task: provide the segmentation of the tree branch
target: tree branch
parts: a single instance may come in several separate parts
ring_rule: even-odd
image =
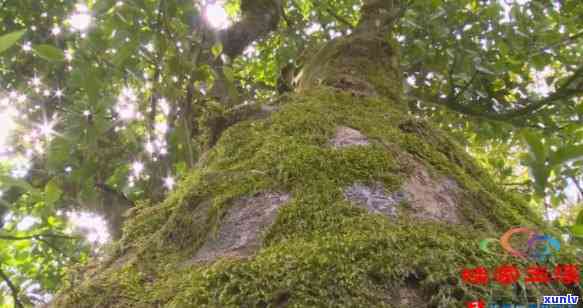
[[[79,239],[79,237],[63,235],[57,234],[47,233],[44,233],[40,234],[26,236],[22,236],[0,235],[0,240],[12,240],[16,241],[21,240],[26,240],[35,239],[42,240],[42,238],[47,238],[45,237],[51,238],[70,239],[68,240],[75,239]]]
[[[528,181],[520,182],[515,182],[503,183],[500,185],[507,186],[526,186],[531,184],[530,181],[526,180]]]
[[[19,292],[18,288],[14,285],[10,278],[7,276],[5,272],[0,269],[0,276],[4,281],[7,285],[11,292],[13,298],[14,304],[16,308],[22,308],[24,307],[18,296]]]
[[[455,94],[455,84],[453,75],[454,75],[458,59],[458,55],[457,51],[454,55],[453,60],[451,66],[448,71],[448,81],[450,84],[450,91],[449,95],[450,97],[454,97],[458,96]]]
[[[551,104],[555,102],[563,99],[567,99],[579,94],[583,94],[583,88],[575,86],[575,89],[570,89],[571,84],[578,79],[583,77],[583,66],[580,66],[574,73],[562,86],[550,95],[545,98],[535,102],[530,102],[526,99],[520,102],[525,105],[525,107],[517,109],[503,113],[498,114],[497,117],[503,119],[509,119],[519,117],[523,117],[537,111],[543,107]],[[579,83],[583,84],[583,80]]]
[[[241,5],[242,19],[228,28],[217,33],[208,24],[203,22],[202,27],[205,37],[212,38],[209,40],[203,40],[205,49],[209,49],[218,42],[222,45],[222,53],[232,59],[240,55],[246,47],[253,42],[266,36],[278,26],[283,10],[284,0],[241,0]],[[234,91],[231,83],[226,77],[223,70],[223,59],[207,53],[205,56],[210,64],[216,76],[216,79],[209,95],[216,98],[225,105],[236,105],[239,100],[238,93]]]
[[[246,47],[254,41],[265,36],[276,29],[281,15],[284,0],[265,1],[249,0],[241,0],[242,20],[236,23],[227,29],[219,32],[218,37],[223,46],[223,53],[232,58],[241,54]]]
[[[478,71],[474,71],[471,78],[470,79],[463,87],[460,91],[461,92],[457,93],[454,97],[454,101],[455,99],[457,101],[460,96],[464,94],[473,82],[475,79],[478,73]]]
[[[580,184],[578,180],[575,176],[570,176],[570,177],[578,191],[580,196],[579,196],[578,200],[581,200],[583,197],[583,188]]]
[[[570,43],[578,39],[579,38],[583,37],[583,31],[582,31],[568,37],[562,39],[552,44],[545,46],[541,48],[536,52],[533,54],[539,54],[544,52],[549,49],[551,49],[557,47],[566,43]]]
[[[285,22],[287,26],[288,27],[292,27],[293,25],[292,21],[288,18],[285,12],[285,7],[284,9],[283,4],[280,8],[280,13],[282,18]]]
[[[459,94],[453,97],[449,96],[445,98],[433,97],[428,97],[422,94],[422,96],[414,95],[414,98],[424,101],[436,103],[447,107],[453,110],[467,115],[499,121],[504,121],[516,124],[515,120],[529,116],[536,112],[545,106],[554,104],[558,101],[574,97],[583,93],[583,87],[580,86],[583,82],[581,81],[573,87],[572,86],[578,79],[583,78],[583,66],[576,70],[572,76],[568,78],[562,86],[550,95],[545,98],[535,101],[524,99],[517,103],[525,107],[510,110],[505,112],[494,112],[487,110],[477,110],[470,106],[459,103],[458,99],[463,92],[465,92],[472,82],[474,77],[466,85]]]
[[[372,35],[388,33],[399,18],[402,17],[407,7],[401,0],[364,0],[362,8],[362,16],[360,21],[355,30],[360,33],[372,33]]]

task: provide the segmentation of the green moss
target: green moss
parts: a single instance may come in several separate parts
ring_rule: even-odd
[[[492,268],[505,262],[525,264],[513,259],[496,257],[479,251],[479,239],[498,236],[512,225],[544,227],[522,200],[499,189],[462,149],[428,124],[411,119],[390,101],[372,97],[355,97],[348,91],[320,88],[290,97],[278,113],[265,120],[243,122],[228,129],[192,173],[168,199],[159,205],[141,207],[127,223],[119,254],[122,261],[102,265],[97,276],[86,280],[79,286],[73,281],[56,303],[59,307],[154,307],[166,305],[173,307],[276,307],[286,302],[291,307],[391,306],[400,287],[414,285],[419,297],[435,306],[454,307],[469,299],[488,296],[488,289],[460,283],[459,272],[462,268],[481,265]],[[405,217],[394,219],[370,214],[347,203],[341,190],[355,182],[384,184],[387,192],[397,191],[413,169],[412,159],[423,163],[433,175],[447,176],[456,181],[460,189],[460,210],[467,221],[465,225],[456,226],[424,221],[413,221]],[[189,261],[211,233],[219,229],[223,216],[235,200],[262,191],[290,192],[293,199],[280,209],[276,221],[265,233],[262,249],[251,259],[225,259],[212,264],[192,265]],[[347,126],[358,130],[369,139],[370,145],[335,149],[329,144],[338,126]],[[573,260],[567,252],[555,262]]]
[[[162,303],[169,307],[276,307],[285,303],[292,307],[393,307],[396,300],[392,295],[400,288],[410,286],[412,281],[416,281],[419,299],[430,306],[459,307],[466,301],[478,298],[488,298],[493,290],[499,296],[507,296],[516,301],[515,290],[492,285],[489,289],[462,283],[459,272],[463,269],[482,265],[491,270],[508,262],[524,268],[528,263],[486,254],[478,249],[477,240],[480,234],[471,234],[465,227],[446,226],[434,223],[394,225],[383,217],[351,212],[340,234],[327,229],[308,237],[292,237],[268,244],[257,256],[250,260],[224,259],[209,266],[174,266],[158,269],[162,277],[149,277],[132,264],[109,276],[110,284],[93,283],[90,288],[80,289],[97,294],[115,289],[122,292],[107,300],[96,299],[96,303],[107,306],[148,307]],[[566,291],[555,285],[529,289],[528,295],[538,297],[542,294],[553,294]],[[72,292],[80,300],[89,294]]]
[[[284,299],[292,307],[376,307],[394,304],[390,295],[394,290],[407,285],[409,280],[418,280],[419,297],[429,305],[459,307],[467,300],[488,297],[488,290],[461,283],[459,273],[463,267],[483,266],[493,269],[503,261],[476,251],[475,237],[462,228],[448,227],[434,224],[391,226],[381,217],[361,217],[360,221],[342,234],[324,233],[309,239],[290,239],[268,247],[251,261],[225,260],[206,268],[192,268],[184,271],[190,275],[179,289],[184,291],[173,298],[170,306],[178,307],[197,306],[228,307],[240,307],[244,306],[259,307],[270,305],[275,306]],[[549,288],[532,292],[549,292]]]

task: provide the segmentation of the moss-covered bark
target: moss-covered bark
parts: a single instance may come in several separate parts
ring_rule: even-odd
[[[280,99],[275,113],[265,119],[245,121],[229,128],[191,174],[167,200],[157,205],[144,204],[134,211],[126,225],[124,235],[110,258],[80,272],[54,301],[53,307],[379,307],[417,306],[461,307],[465,300],[488,297],[493,292],[517,300],[526,296],[524,291],[492,284],[485,288],[462,283],[459,274],[462,268],[481,265],[491,269],[504,262],[524,266],[527,262],[508,256],[487,255],[477,247],[480,239],[498,236],[512,226],[529,226],[550,232],[521,199],[500,189],[446,133],[433,128],[431,124],[410,117],[400,99],[401,84],[396,48],[374,37],[355,36],[332,42],[316,54],[315,60],[308,63],[298,92]],[[355,205],[343,192],[354,183],[381,184],[387,194],[400,191],[405,183],[421,167],[436,181],[447,177],[456,183],[455,204],[461,218],[458,223],[435,219],[418,219],[408,211],[406,202],[398,205],[399,216],[387,216],[371,213]],[[274,222],[263,231],[261,247],[250,253],[233,254],[207,262],[196,262],[197,251],[219,231],[228,213],[241,204],[238,200],[267,192],[287,193],[292,198],[279,209]],[[339,127],[349,127],[367,137],[368,144],[340,147],[330,145]],[[544,288],[528,288],[529,294],[558,294],[558,286],[552,285]],[[573,262],[569,249],[563,249],[552,262]]]

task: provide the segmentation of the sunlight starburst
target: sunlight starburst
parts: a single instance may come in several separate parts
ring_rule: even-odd
[[[175,185],[175,180],[172,176],[168,176],[163,179],[164,185],[167,189],[172,190],[172,189]]]
[[[206,6],[204,10],[204,15],[206,20],[212,28],[219,29],[223,29],[228,27],[230,23],[228,16],[224,8],[220,4],[216,3],[211,3]]]
[[[54,129],[57,123],[57,122],[56,118],[52,120],[46,120],[41,123],[37,125],[37,129],[39,132],[45,139],[50,140],[56,133]]]
[[[71,15],[68,21],[73,29],[77,31],[82,32],[86,31],[89,27],[91,23],[91,16],[87,7],[81,3],[76,6],[76,11]]]

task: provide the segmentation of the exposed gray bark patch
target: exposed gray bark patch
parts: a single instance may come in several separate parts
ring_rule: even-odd
[[[331,142],[335,148],[339,148],[358,145],[368,145],[369,142],[366,136],[365,136],[357,130],[347,127],[340,126],[336,129],[336,133],[334,138]]]
[[[422,307],[427,302],[424,302],[419,290],[413,288],[407,287],[403,287],[398,289],[398,299],[399,307]]]
[[[457,183],[452,179],[444,177],[432,178],[428,173],[426,168],[420,164],[415,164],[415,169],[412,175],[405,182],[400,190],[389,194],[385,192],[381,184],[377,184],[367,185],[356,183],[344,190],[344,195],[346,199],[358,206],[365,208],[371,213],[376,213],[392,217],[397,216],[399,206],[409,210],[407,214],[424,220],[434,220],[451,223],[461,223],[456,196],[459,190]]]
[[[285,193],[262,193],[253,197],[246,197],[236,201],[234,203],[220,223],[220,227],[218,231],[215,235],[211,234],[206,242],[197,252],[192,261],[195,262],[204,262],[213,261],[220,257],[228,256],[241,257],[249,256],[260,246],[262,232],[274,222],[279,208],[290,199],[290,195]]]
[[[401,191],[393,194],[386,194],[381,184],[365,185],[356,183],[344,190],[344,194],[347,199],[357,205],[366,209],[371,213],[376,213],[388,216],[394,216],[397,214],[396,207],[401,201],[405,200],[406,197]]]
[[[412,281],[408,278],[403,286],[394,287],[390,288],[384,295],[383,299],[383,303],[387,304],[391,307],[407,308],[412,307],[427,307],[428,298],[423,292],[417,281]]]
[[[458,212],[458,206],[456,200],[457,191],[459,190],[457,183],[452,179],[444,177],[439,177],[435,179],[431,178],[424,166],[418,165],[413,174],[404,184],[403,189],[409,197],[409,203],[414,210],[414,216],[424,219],[429,219],[454,223],[460,223],[461,221]]]

